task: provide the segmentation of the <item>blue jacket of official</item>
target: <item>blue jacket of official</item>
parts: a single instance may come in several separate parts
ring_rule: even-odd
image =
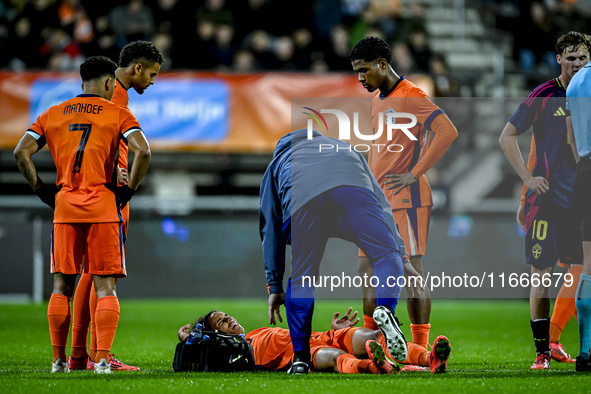
[[[285,256],[286,244],[290,243],[289,237],[285,235],[285,228],[290,225],[291,215],[313,198],[331,189],[342,186],[353,186],[368,189],[375,193],[383,209],[401,254],[405,254],[404,244],[395,224],[390,205],[375,178],[365,158],[348,143],[340,140],[325,136],[314,130],[309,137],[306,128],[287,134],[278,141],[271,162],[266,169],[260,189],[260,229],[267,282],[270,294],[278,294],[283,292],[283,279],[285,268]]]

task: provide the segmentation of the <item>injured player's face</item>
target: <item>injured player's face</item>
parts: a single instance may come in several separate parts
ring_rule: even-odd
[[[229,334],[244,334],[245,332],[244,328],[236,321],[236,319],[226,313],[218,311],[213,313],[209,319],[209,323],[212,328],[221,331],[223,331]]]

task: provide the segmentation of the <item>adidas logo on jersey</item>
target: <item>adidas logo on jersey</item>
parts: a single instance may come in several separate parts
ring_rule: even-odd
[[[559,107],[557,111],[554,114],[554,116],[565,116],[566,114],[564,110],[563,111],[562,107]]]

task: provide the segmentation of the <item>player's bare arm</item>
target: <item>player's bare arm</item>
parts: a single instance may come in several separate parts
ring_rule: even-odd
[[[394,193],[395,196],[403,189],[418,181],[420,177],[428,171],[447,151],[458,135],[457,130],[449,118],[444,114],[440,114],[435,119],[430,126],[435,136],[426,153],[420,159],[411,172],[403,174],[390,174],[385,176],[390,179],[384,183],[388,185],[387,189],[399,188]]]
[[[128,147],[134,154],[134,160],[131,168],[131,172],[127,185],[130,189],[135,191],[138,187],[146,173],[148,169],[151,158],[151,153],[149,145],[142,131],[136,131],[128,136]]]
[[[517,143],[518,132],[514,125],[507,123],[500,137],[499,142],[505,155],[517,173],[529,189],[532,190],[541,195],[549,190],[549,182],[543,177],[533,177],[528,170],[526,165],[523,160],[519,147]]]
[[[524,206],[520,205],[517,211],[516,218],[516,220],[519,226],[525,231],[525,219]]]
[[[283,322],[280,312],[280,306],[285,304],[286,293],[284,292],[278,294],[270,294],[268,302],[268,311],[269,323],[272,325],[276,325],[276,317],[279,322]]]
[[[18,143],[13,153],[19,169],[31,187],[35,190],[39,188],[42,184],[42,183],[37,174],[36,168],[33,162],[32,157],[39,149],[37,142],[34,138],[27,134],[25,134]]]

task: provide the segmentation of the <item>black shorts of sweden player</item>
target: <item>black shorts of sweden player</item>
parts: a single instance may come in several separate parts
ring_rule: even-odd
[[[531,225],[528,229],[525,239],[526,262],[538,269],[542,269],[554,266],[558,260],[565,264],[582,264],[583,255],[578,214],[574,206],[569,208],[556,207],[555,204],[542,202]],[[531,208],[526,201],[526,213]]]

